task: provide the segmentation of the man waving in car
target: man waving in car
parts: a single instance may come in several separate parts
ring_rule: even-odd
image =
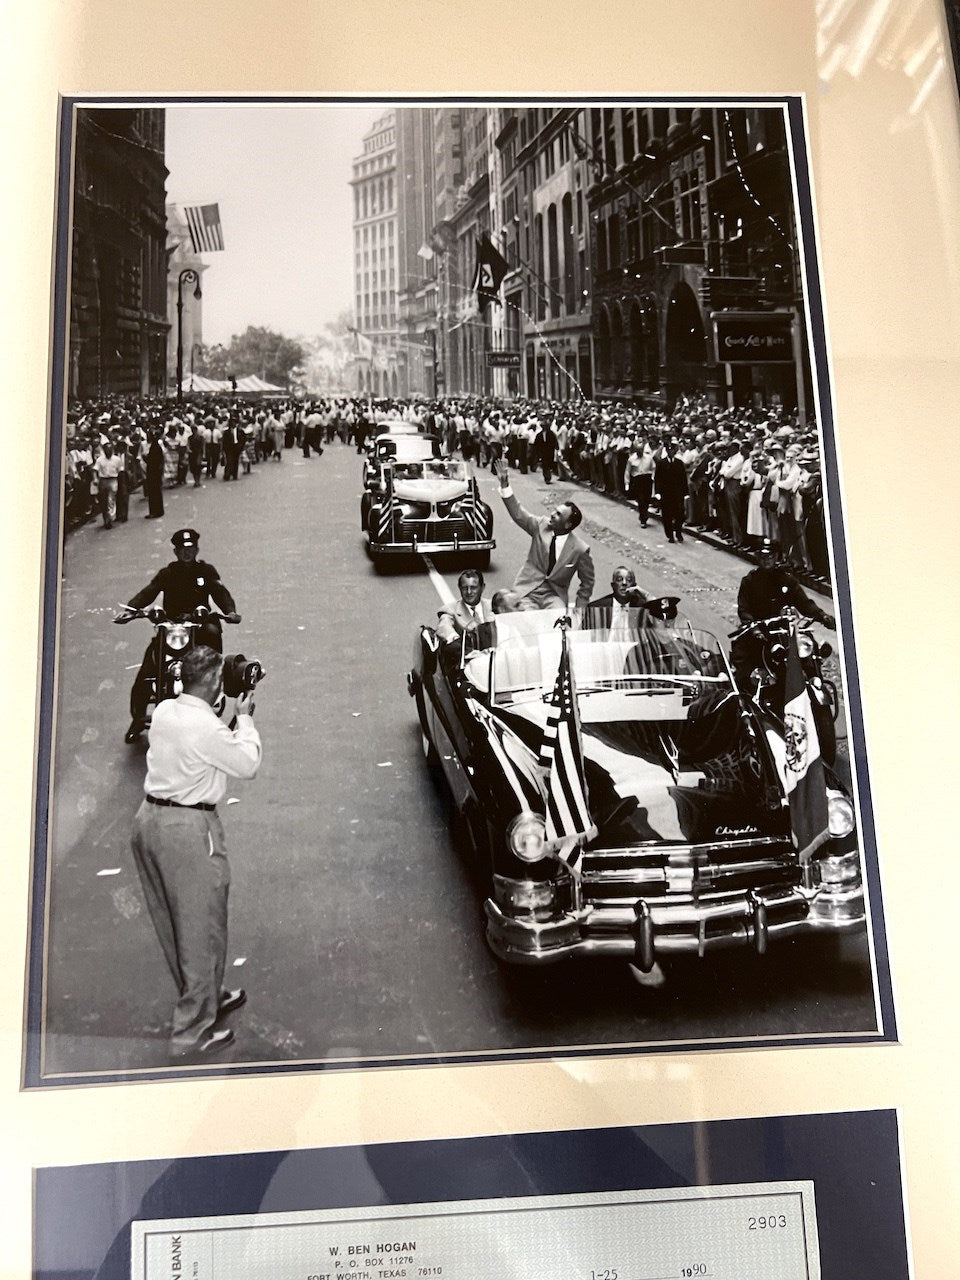
[[[514,522],[531,536],[530,547],[525,561],[515,579],[514,589],[538,608],[568,607],[569,591],[575,574],[579,580],[575,606],[583,608],[589,603],[595,580],[595,571],[588,544],[575,532],[582,520],[582,513],[573,502],[560,503],[548,516],[538,517],[523,509],[513,493],[506,466],[499,464],[500,491],[507,510]]]

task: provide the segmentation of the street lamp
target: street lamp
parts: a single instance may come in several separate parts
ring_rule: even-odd
[[[192,268],[186,268],[180,271],[178,278],[177,311],[177,400],[179,404],[182,400],[183,362],[183,287],[185,283],[195,283],[193,295],[198,301],[202,296],[198,271]]]

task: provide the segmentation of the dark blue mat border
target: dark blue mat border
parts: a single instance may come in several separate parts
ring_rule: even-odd
[[[37,1169],[34,1176],[34,1280],[130,1280],[130,1221],[461,1201],[465,1200],[805,1180],[813,1181],[823,1280],[908,1280],[909,1270],[897,1115],[891,1109],[382,1144]]]
[[[62,98],[59,102],[52,364],[45,530],[40,690],[23,1071],[24,1088],[94,1085],[121,1082],[284,1072],[462,1064],[643,1053],[896,1042],[897,1030],[857,670],[830,379],[808,153],[801,98],[795,95],[649,95],[633,98],[600,96],[463,95],[316,97],[305,95],[278,96],[116,95]],[[201,1069],[188,1068],[53,1076],[42,1075],[43,974],[46,940],[48,801],[51,778],[54,670],[56,656],[59,548],[61,543],[64,392],[68,322],[67,314],[72,143],[75,108],[96,105],[297,103],[322,105],[503,103],[532,105],[568,102],[589,105],[638,102],[786,106],[793,147],[800,220],[805,250],[805,288],[819,396],[826,480],[832,518],[830,529],[836,574],[835,593],[843,605],[837,616],[843,637],[850,748],[855,761],[860,805],[861,848],[870,898],[877,985],[882,1031],[849,1036],[819,1035],[662,1044],[585,1046],[561,1050],[524,1050],[470,1054],[455,1053],[386,1058],[284,1062]]]

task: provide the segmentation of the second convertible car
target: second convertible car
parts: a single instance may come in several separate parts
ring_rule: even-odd
[[[415,552],[469,554],[470,564],[486,569],[494,543],[492,510],[480,497],[477,482],[467,463],[453,459],[431,458],[403,461],[398,458],[380,462],[381,479],[377,489],[364,494],[361,516],[369,538],[369,549],[376,565],[382,557],[408,555]]]
[[[575,874],[544,842],[548,771],[539,758],[560,662],[561,636],[555,611],[506,614],[445,645],[430,627],[422,627],[408,684],[417,705],[427,760],[445,777],[469,845],[482,866],[488,943],[502,960],[537,966],[575,956],[622,956],[646,971],[665,955],[743,946],[762,953],[780,937],[801,933],[839,934],[864,927],[864,903],[853,803],[836,777],[826,771],[829,838],[808,856],[797,854],[783,771],[788,747],[782,724],[736,689],[726,655],[715,637],[684,624],[650,626],[639,614],[627,628],[590,614],[568,635],[568,653],[576,691],[589,810],[597,835],[586,844]]]

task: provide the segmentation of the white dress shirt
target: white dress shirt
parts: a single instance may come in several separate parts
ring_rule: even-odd
[[[217,804],[225,795],[228,777],[251,778],[257,773],[262,757],[261,740],[250,715],[238,715],[236,730],[231,730],[221,721],[208,703],[193,695],[182,693],[176,698],[163,701],[155,708],[148,736],[147,770],[144,786],[145,794],[176,801],[180,805]]]
[[[630,611],[632,607],[628,604],[622,604],[614,598],[612,604],[611,621],[609,639],[631,639],[635,637],[636,627],[636,611],[631,619]],[[632,606],[635,612],[636,606]]]

